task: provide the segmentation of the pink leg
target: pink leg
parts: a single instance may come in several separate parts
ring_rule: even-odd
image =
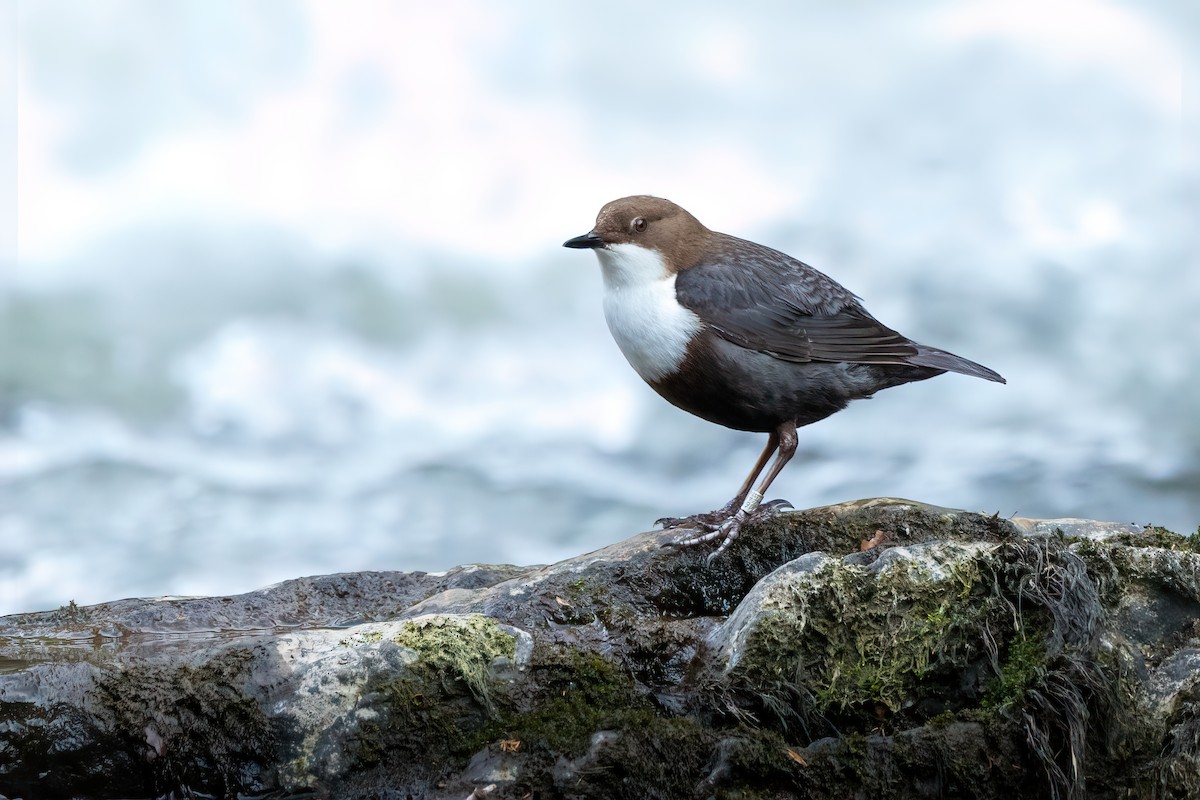
[[[767,444],[735,497],[722,508],[713,511],[680,518],[666,517],[656,520],[655,524],[660,525],[665,529],[695,527],[699,526],[707,530],[717,530],[743,504],[750,491],[754,481],[762,471],[773,453],[779,448],[779,433],[773,430],[769,435]]]
[[[758,520],[768,518],[779,512],[779,506],[772,504],[760,508],[763,497],[771,484],[795,453],[798,442],[795,422],[788,422],[779,426],[771,437],[778,440],[776,457],[756,490],[752,492],[748,491],[750,483],[762,468],[762,464],[771,450],[765,452],[743,489],[746,494],[740,495],[740,507],[733,513],[729,515],[717,526],[704,533],[681,540],[677,543],[682,546],[690,546],[721,538],[720,546],[708,558],[709,563],[727,548],[737,537],[743,523],[748,519]]]

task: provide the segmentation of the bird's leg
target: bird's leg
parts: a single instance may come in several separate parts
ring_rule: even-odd
[[[740,508],[749,494],[754,481],[761,473],[771,456],[779,446],[779,434],[775,431],[771,431],[766,446],[734,498],[722,508],[712,511],[679,518],[673,517],[666,517],[656,520],[655,525],[661,525],[664,529],[687,528],[701,528],[707,531],[716,530]]]
[[[798,441],[795,422],[788,422],[779,426],[776,432],[778,451],[773,462],[755,491],[749,492],[736,512],[729,516],[717,527],[708,532],[684,539],[676,543],[682,546],[690,546],[721,538],[720,546],[707,558],[710,563],[736,539],[743,523],[749,520],[756,521],[774,516],[786,504],[776,501],[761,505],[765,493],[773,481],[796,452]]]

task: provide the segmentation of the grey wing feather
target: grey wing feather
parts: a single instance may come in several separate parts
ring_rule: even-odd
[[[852,293],[815,269],[778,251],[731,237],[720,236],[720,245],[708,260],[679,273],[675,283],[678,302],[699,314],[718,334],[735,344],[793,362],[821,361],[872,364],[905,364],[919,352],[915,344],[870,316]]]

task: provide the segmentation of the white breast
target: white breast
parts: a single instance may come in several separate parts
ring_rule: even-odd
[[[642,378],[649,382],[657,381],[675,372],[683,361],[689,341],[703,326],[695,314],[678,303],[675,290],[675,274],[668,271],[657,251],[630,244],[620,244],[597,250],[605,282],[604,311],[609,329],[625,357]]]

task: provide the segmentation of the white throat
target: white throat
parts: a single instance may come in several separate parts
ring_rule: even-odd
[[[617,244],[596,250],[602,269],[605,287],[603,306],[607,324],[618,346],[636,372],[647,382],[656,382],[676,372],[684,360],[690,339],[702,328],[702,322],[693,312],[678,303],[675,290],[675,273],[669,271],[658,252],[632,244]]]

